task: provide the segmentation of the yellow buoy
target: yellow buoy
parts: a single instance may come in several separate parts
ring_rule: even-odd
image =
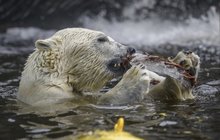
[[[79,135],[78,140],[143,140],[143,139],[136,137],[131,134],[127,132],[123,131],[124,125],[124,118],[119,118],[117,122],[114,127],[114,131],[97,130],[93,133],[92,133],[86,135],[80,136]]]
[[[119,118],[117,122],[114,127],[115,132],[122,132],[124,127],[124,119],[123,118]]]

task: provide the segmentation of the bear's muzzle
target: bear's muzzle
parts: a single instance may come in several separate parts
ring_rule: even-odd
[[[127,50],[127,53],[125,55],[121,56],[115,58],[110,60],[107,64],[107,68],[112,72],[113,72],[115,76],[120,76],[124,74],[129,68],[131,68],[130,60],[134,57],[132,55],[137,52],[136,51],[134,48],[129,47]]]

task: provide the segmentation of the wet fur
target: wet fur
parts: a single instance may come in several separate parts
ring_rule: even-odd
[[[114,74],[109,71],[106,65],[109,60],[113,59],[118,52],[122,52],[123,49],[119,48],[118,43],[111,40],[105,43],[96,41],[100,37],[108,37],[101,32],[86,29],[78,28],[70,28],[59,31],[49,38],[44,40],[39,40],[35,42],[36,49],[28,58],[22,75],[19,87],[18,95],[18,99],[25,103],[32,105],[44,105],[49,103],[55,103],[61,99],[65,99],[73,98],[79,94],[86,91],[91,91],[95,92],[105,85],[106,83],[114,77]]]

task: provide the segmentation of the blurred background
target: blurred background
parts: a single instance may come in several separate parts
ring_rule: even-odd
[[[178,140],[189,139],[202,140],[219,139],[220,125],[220,50],[220,0],[0,0],[0,117],[0,139],[29,139],[60,138],[68,135],[72,136],[80,133],[94,130],[94,128],[101,129],[112,129],[114,123],[118,116],[124,116],[126,121],[126,130],[145,139],[162,140],[169,139]],[[119,42],[143,51],[164,56],[174,55],[181,50],[191,50],[196,52],[201,58],[202,63],[198,83],[194,90],[195,100],[171,104],[167,103],[149,102],[144,102],[140,104],[119,109],[98,109],[92,106],[75,106],[55,112],[53,107],[43,113],[40,112],[46,108],[33,108],[22,105],[16,100],[16,95],[22,71],[26,60],[28,56],[34,49],[34,42],[38,39],[43,39],[49,37],[58,30],[68,27],[83,27],[102,31]],[[161,112],[166,116],[160,116]]]
[[[214,45],[219,45],[219,37],[220,31],[219,22],[219,16],[220,4],[219,0],[140,0],[74,0],[56,0],[52,1],[46,0],[36,0],[32,1],[26,0],[0,0],[0,31],[10,35],[14,35],[18,40],[25,39],[44,37],[49,33],[67,27],[83,27],[102,31],[111,36],[116,40],[126,44],[133,44],[139,47],[166,44],[166,43],[182,45],[186,43],[202,43]],[[0,42],[4,42],[2,38]]]

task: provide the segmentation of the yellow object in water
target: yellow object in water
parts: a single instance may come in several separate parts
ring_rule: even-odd
[[[124,127],[124,119],[123,118],[119,118],[117,123],[115,124],[114,128],[115,132],[122,132]]]
[[[123,118],[119,118],[117,123],[116,123],[114,127],[114,131],[107,131],[101,130],[97,130],[93,133],[89,135],[89,134],[85,136],[81,136],[80,135],[79,140],[143,140],[143,139],[136,137],[131,134],[127,132],[123,131],[124,125],[124,120]]]

